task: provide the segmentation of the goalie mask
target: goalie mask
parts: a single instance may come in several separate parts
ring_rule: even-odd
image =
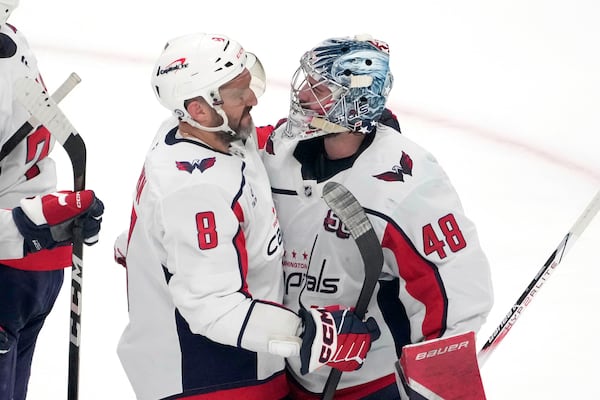
[[[19,5],[19,0],[0,0],[0,24],[4,24],[8,19],[13,10]]]
[[[392,86],[393,78],[389,68],[389,52],[387,43],[375,40],[369,36],[357,36],[353,38],[335,38],[327,39],[303,55],[300,61],[300,66],[292,78],[290,113],[284,134],[301,139],[307,139],[328,134],[348,131],[368,134],[372,132],[384,109],[387,98]]]
[[[250,71],[252,78],[250,87],[258,98],[264,92],[266,79],[263,67],[257,57],[243,49],[240,44],[226,36],[217,34],[194,33],[170,40],[165,46],[155,65],[151,81],[152,88],[160,104],[171,111],[178,118],[199,129],[212,132],[224,131],[233,136],[238,135],[228,126],[228,119],[222,108],[223,101],[219,92],[220,87],[237,77],[246,69]],[[188,100],[201,96],[222,117],[223,123],[217,127],[206,127],[193,120],[187,111],[184,103]]]

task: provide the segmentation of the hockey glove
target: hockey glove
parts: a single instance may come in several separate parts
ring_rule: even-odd
[[[75,220],[79,220],[78,224],[82,227],[82,232],[85,244],[90,245],[97,243],[104,209],[102,201],[96,197],[92,190],[84,190],[79,192],[63,191],[21,200],[20,205],[12,210],[13,218],[18,229],[24,238],[25,254],[36,252],[43,249],[51,249],[59,245],[70,243],[72,239]]]
[[[340,306],[330,306],[325,308],[300,309],[300,313],[304,326],[304,331],[301,336],[302,342],[300,351],[301,365],[301,373],[305,375],[325,365],[335,368],[341,371],[351,371],[361,368],[372,341],[379,339],[380,331],[376,322],[372,317],[363,322],[356,316],[350,308],[340,308]]]

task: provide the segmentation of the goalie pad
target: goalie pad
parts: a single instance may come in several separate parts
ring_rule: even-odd
[[[404,346],[400,360],[396,362],[396,378],[403,400],[485,400],[486,398],[477,360],[475,335],[472,331],[466,333]]]

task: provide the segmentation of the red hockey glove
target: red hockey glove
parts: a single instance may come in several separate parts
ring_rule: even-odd
[[[36,252],[42,249],[51,249],[59,245],[69,243],[72,239],[74,223],[78,218],[81,226],[85,245],[91,245],[97,242],[104,209],[102,201],[96,197],[92,190],[84,190],[79,192],[63,191],[21,200],[20,205],[12,210],[13,218],[18,229],[24,238],[25,254]]]
[[[313,308],[309,310],[301,309],[300,314],[304,324],[304,331],[301,336],[303,341],[300,349],[301,367],[301,373],[305,375],[325,365],[344,371],[351,371],[361,368],[372,341],[379,339],[380,331],[376,322],[372,317],[363,322],[356,316],[350,308],[340,308],[340,306],[332,306],[324,308]]]

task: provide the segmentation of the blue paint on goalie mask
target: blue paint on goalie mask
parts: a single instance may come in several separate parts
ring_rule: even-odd
[[[286,131],[286,135],[305,139],[342,131],[349,131],[367,134],[372,132],[383,111],[393,83],[393,77],[390,71],[388,44],[369,38],[332,38],[324,41],[303,55],[300,61],[300,66],[293,76],[290,113]],[[306,102],[301,93],[310,89],[314,98],[318,98],[320,91],[317,87],[325,85],[333,94],[323,101]],[[319,121],[327,121],[335,126],[324,125]]]

